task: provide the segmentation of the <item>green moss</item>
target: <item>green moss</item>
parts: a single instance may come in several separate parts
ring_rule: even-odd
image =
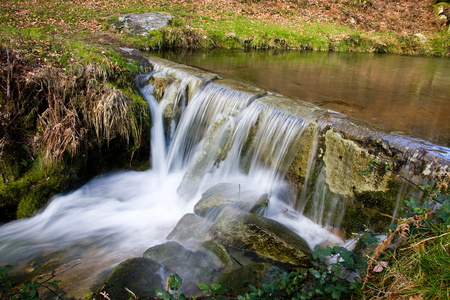
[[[14,217],[20,218],[29,217],[33,215],[46,204],[49,199],[56,194],[64,192],[77,181],[76,170],[73,166],[64,166],[60,165],[49,168],[40,165],[36,162],[34,168],[26,172],[24,176],[16,180],[11,181],[6,184],[1,182],[0,187],[0,205],[3,211],[2,219],[10,219]],[[15,211],[15,217],[13,214]]]
[[[155,291],[164,288],[161,278],[160,273],[162,266],[152,260],[144,258],[133,258],[125,261],[118,265],[101,286],[101,289],[96,294],[96,298],[101,298],[100,292],[105,292],[113,299],[127,299],[130,295],[125,288],[129,289],[138,296],[150,297],[155,296]]]
[[[399,184],[393,181],[389,183],[389,188],[387,192],[377,191],[358,193],[355,194],[355,198],[348,203],[347,204],[341,227],[348,236],[355,232],[361,232],[365,230],[365,228],[370,228],[377,232],[386,230],[392,220],[380,213],[390,215],[393,213],[397,203]]]
[[[222,268],[229,266],[231,266],[233,262],[232,261],[230,255],[226,249],[224,245],[217,240],[211,240],[203,243],[202,242],[202,247],[206,250],[212,253],[217,257],[219,258],[221,265]]]

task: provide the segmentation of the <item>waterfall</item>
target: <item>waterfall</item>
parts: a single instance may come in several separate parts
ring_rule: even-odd
[[[153,95],[153,90],[154,86],[148,85],[141,86],[142,82],[146,82],[151,75],[142,75],[137,78],[137,83],[141,90],[141,93],[147,102],[150,108],[151,116],[153,125],[151,131],[151,157],[152,169],[160,175],[159,177],[163,178],[165,174],[166,168],[166,145],[163,125],[163,121],[161,115],[161,109],[159,105]]]
[[[184,214],[191,211],[200,194],[208,187],[220,181],[237,182],[242,185],[273,194],[274,204],[286,186],[283,178],[293,157],[292,153],[307,123],[291,117],[256,100],[256,96],[228,89],[220,85],[211,84],[197,88],[185,110],[167,146],[161,113],[164,102],[158,103],[152,95],[154,86],[146,84],[151,74],[139,76],[137,81],[142,94],[150,106],[153,127],[151,133],[151,156],[152,168],[146,172],[123,171],[103,175],[93,180],[78,190],[54,197],[44,209],[32,218],[14,221],[0,227],[0,263],[23,265],[55,251],[64,251],[75,257],[103,257],[93,264],[100,264],[99,268],[112,266],[127,257],[139,255],[150,246],[163,242],[170,231]],[[195,157],[204,152],[207,142],[215,134],[214,141],[227,149],[227,153],[210,154],[207,161],[202,161],[202,166],[209,166],[200,179],[196,193],[189,199],[178,196],[177,190],[190,168],[196,163]],[[252,132],[256,123],[260,124],[256,132]],[[214,125],[222,120],[227,120],[219,126]],[[277,212],[282,208],[272,209]]]
[[[322,243],[342,243],[341,239],[328,231],[327,227],[338,227],[343,217],[347,199],[355,193],[368,191],[370,177],[363,178],[357,164],[364,164],[369,156],[354,142],[342,139],[341,135],[328,129],[329,125],[317,125],[317,109],[307,105],[288,110],[279,109],[285,104],[283,98],[254,88],[247,88],[209,74],[202,77],[189,76],[189,72],[175,72],[170,68],[156,65],[155,72],[137,77],[137,83],[151,110],[152,125],[151,134],[151,169],[144,172],[123,171],[102,175],[75,191],[54,197],[45,208],[32,218],[14,221],[0,227],[0,264],[12,264],[24,267],[44,256],[60,251],[71,257],[84,260],[98,274],[128,258],[139,256],[148,248],[163,242],[182,216],[193,211],[194,206],[207,189],[219,183],[235,183],[239,190],[269,195],[269,205],[263,213],[265,217],[277,220],[303,237],[311,248]],[[160,104],[153,96],[154,86],[148,83],[155,76],[164,77],[168,74],[182,79],[170,83]],[[297,170],[305,180],[295,188],[285,180]],[[172,112],[168,113],[171,123],[164,123],[163,113],[168,107],[174,103]],[[375,189],[382,190],[387,183],[377,177]],[[332,183],[332,176],[345,186],[341,189]],[[361,192],[356,185],[361,181]],[[175,107],[182,110],[175,113]]]

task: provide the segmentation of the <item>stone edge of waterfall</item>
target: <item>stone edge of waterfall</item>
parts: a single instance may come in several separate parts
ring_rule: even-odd
[[[377,145],[381,151],[387,151],[392,155],[401,154],[404,159],[408,159],[414,162],[418,160],[425,160],[429,162],[436,162],[442,165],[448,165],[450,161],[450,148],[437,145],[425,140],[406,135],[386,132],[376,126],[334,111],[322,109],[308,102],[301,100],[294,101],[288,97],[266,91],[250,84],[237,81],[235,81],[237,85],[242,86],[247,85],[259,95],[255,98],[275,96],[288,102],[294,103],[308,109],[314,114],[316,119],[321,121],[322,125],[333,129],[340,133],[344,137],[364,145],[370,143]],[[175,69],[182,70],[182,74],[177,76],[186,76],[186,74],[193,76],[198,76],[203,73],[202,77],[204,85],[219,79],[223,79],[220,75],[158,57],[150,56],[144,56],[153,67],[157,66],[161,69]],[[288,114],[293,114],[298,117],[296,110],[283,108],[276,104],[269,104],[274,106]],[[229,82],[234,80],[224,79]]]

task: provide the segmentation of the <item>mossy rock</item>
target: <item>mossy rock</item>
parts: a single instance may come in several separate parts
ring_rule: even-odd
[[[284,271],[277,267],[270,264],[264,263],[254,263],[242,267],[225,274],[219,279],[219,283],[224,287],[229,290],[232,295],[242,295],[250,291],[249,286],[250,285],[257,287],[259,287],[263,284],[269,284],[275,280],[277,275],[284,273]]]
[[[311,251],[305,240],[295,233],[283,225],[273,220],[269,219],[250,213],[242,212],[230,207],[225,207],[218,216],[215,223],[217,227],[217,234],[220,240],[227,246],[234,247],[239,249],[252,251],[260,255],[283,263],[295,265],[308,265],[311,260]]]
[[[210,252],[216,256],[219,260],[221,265],[219,266],[222,268],[228,268],[232,267],[233,263],[232,259],[228,251],[224,245],[218,240],[210,240],[203,243],[201,244],[202,248],[209,252]]]
[[[160,102],[163,98],[165,91],[167,87],[173,79],[169,77],[163,77],[159,78],[157,77],[155,78],[154,79],[155,85],[153,94],[157,101]]]
[[[100,290],[95,294],[100,295],[100,292],[105,292],[109,295],[110,299],[128,299],[130,295],[125,288],[129,289],[131,291],[138,297],[155,297],[155,291],[159,289],[164,289],[160,272],[162,267],[160,264],[150,259],[144,258],[133,258],[125,261],[118,265],[104,282]]]
[[[397,204],[397,199],[395,198],[397,191],[392,187],[390,193],[378,192],[368,192],[355,194],[355,199],[347,203],[346,209],[341,226],[346,236],[350,236],[353,232],[361,232],[365,230],[365,228],[370,228],[376,232],[384,232],[392,222],[391,218],[381,215],[381,213],[386,213],[391,214],[393,213]]]
[[[203,193],[202,197],[197,203],[194,208],[194,212],[198,215],[212,219],[215,219],[217,216],[225,206],[231,206],[243,211],[257,213],[262,211],[268,206],[269,199],[267,194],[255,194],[254,192],[242,189],[240,184],[228,183],[221,183],[212,187]]]

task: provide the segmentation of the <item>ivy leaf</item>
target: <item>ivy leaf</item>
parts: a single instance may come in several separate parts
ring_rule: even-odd
[[[321,279],[321,274],[316,270],[312,269],[311,272],[311,274],[315,277],[319,279],[320,277]]]
[[[182,284],[182,280],[179,276],[178,274],[174,273],[175,274],[170,275],[169,286],[170,289],[174,291],[178,290],[180,288]]]
[[[222,287],[221,285],[217,283],[213,283],[210,288],[212,291],[217,291]]]

